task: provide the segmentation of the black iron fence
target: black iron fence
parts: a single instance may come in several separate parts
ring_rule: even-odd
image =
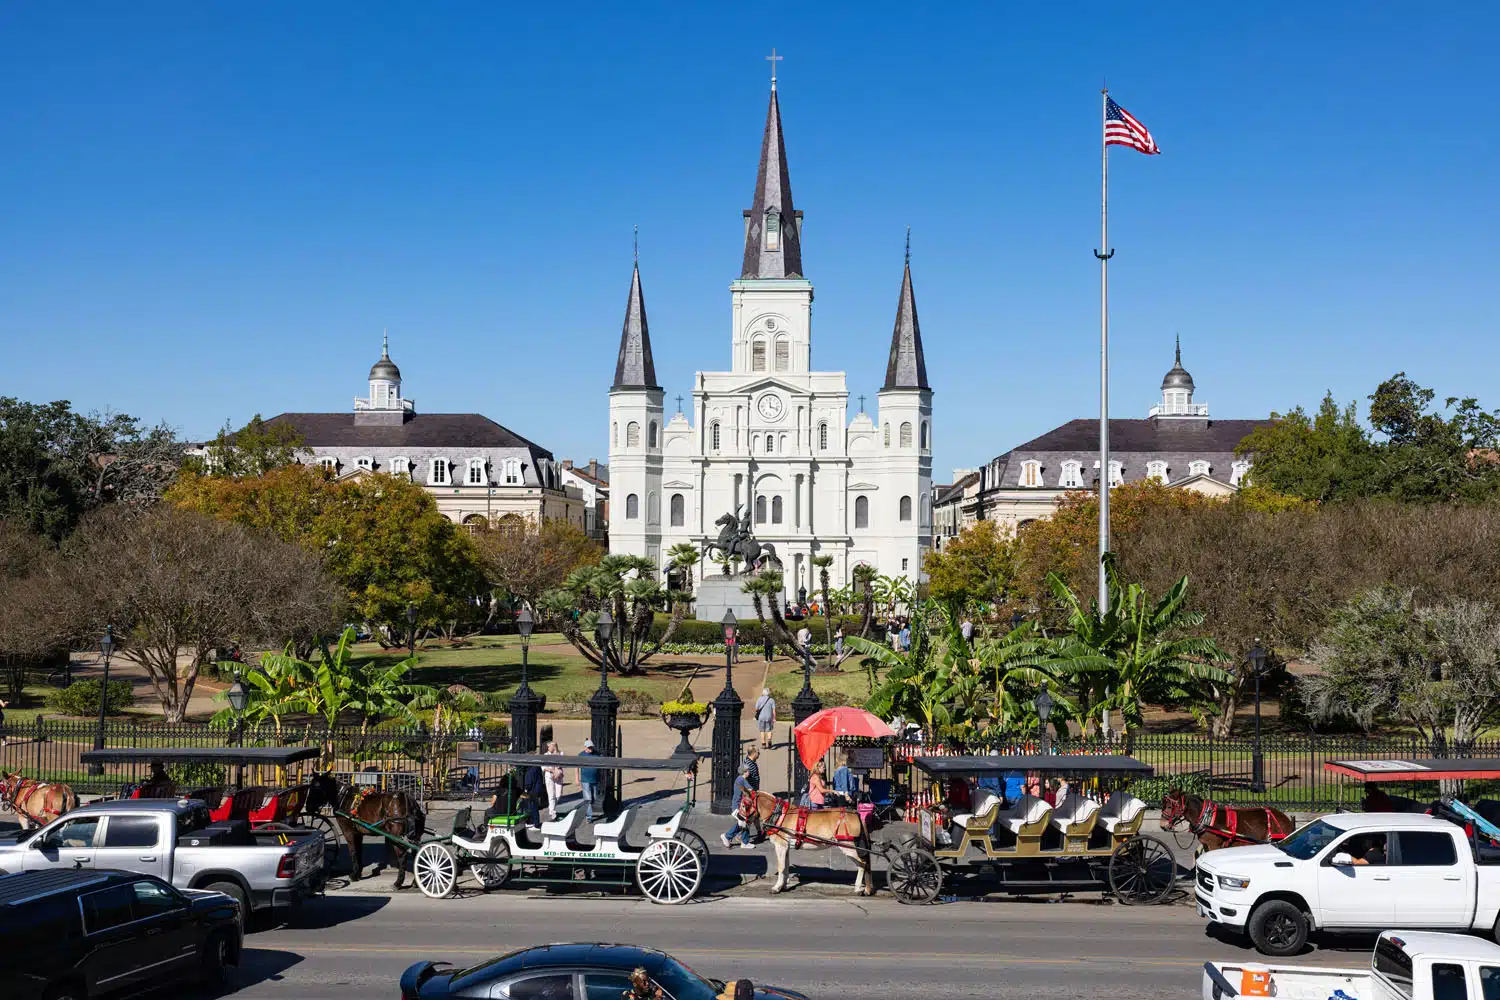
[[[1344,760],[1406,760],[1439,757],[1468,758],[1500,758],[1500,740],[1482,740],[1463,745],[1433,743],[1421,738],[1350,735],[1278,736],[1261,740],[1263,791],[1255,791],[1253,777],[1255,742],[1252,738],[1213,738],[1203,734],[1146,734],[1108,739],[1069,737],[1041,740],[1033,733],[984,738],[958,745],[937,742],[874,740],[841,737],[822,760],[830,780],[841,766],[850,765],[865,784],[894,791],[904,804],[919,804],[931,791],[922,775],[909,765],[912,758],[923,756],[1053,753],[1062,756],[1127,754],[1153,766],[1156,777],[1136,784],[1133,790],[1155,806],[1172,784],[1185,784],[1229,804],[1270,805],[1284,810],[1309,812],[1359,808],[1364,792],[1363,784],[1325,769],[1326,762]],[[1389,793],[1432,799],[1439,793],[1434,783],[1383,785]],[[1442,789],[1474,797],[1500,792],[1500,783],[1468,782],[1468,786]],[[882,748],[883,755],[849,754],[849,750]],[[791,787],[791,764],[789,759],[787,787]]]
[[[107,720],[103,728],[104,744],[110,748],[217,748],[237,746],[320,746],[324,751],[321,759],[297,766],[305,777],[315,770],[329,769],[360,783],[407,788],[429,796],[441,792],[453,774],[458,751],[466,749],[502,750],[510,748],[507,728],[490,724],[460,733],[433,733],[424,727],[367,729],[355,726],[329,728],[313,725],[260,726],[238,733],[234,728],[191,723],[143,724],[135,721]],[[148,764],[105,765],[102,774],[92,774],[79,757],[94,746],[98,724],[80,720],[38,720],[0,725],[0,771],[23,773],[27,778],[68,783],[80,794],[111,794],[148,776]],[[203,786],[230,783],[223,767],[211,764],[181,764],[168,769],[179,786]],[[276,775],[246,774],[246,782],[271,784],[279,780]]]

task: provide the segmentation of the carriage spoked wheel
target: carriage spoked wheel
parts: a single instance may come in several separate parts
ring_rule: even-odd
[[[708,846],[702,837],[691,830],[680,828],[675,836],[689,845],[697,855],[706,870],[709,863],[710,854]]]
[[[635,872],[637,884],[643,894],[653,902],[661,904],[680,904],[694,897],[703,882],[705,868],[703,860],[693,846],[680,836],[676,838],[654,841],[643,850],[637,861]]]
[[[888,886],[900,903],[917,905],[930,903],[936,900],[941,890],[943,875],[941,867],[932,852],[920,847],[911,847],[892,851],[888,856]]]
[[[300,822],[308,829],[317,831],[322,836],[324,849],[325,861],[330,867],[337,856],[339,848],[340,837],[337,825],[329,816],[322,814],[303,815]]]
[[[1111,855],[1108,868],[1108,883],[1113,894],[1120,903],[1128,905],[1159,903],[1170,893],[1176,882],[1176,859],[1168,845],[1156,837],[1145,835],[1137,835],[1120,844]]]
[[[504,840],[496,840],[483,852],[471,852],[471,869],[476,880],[485,891],[501,888],[508,879],[511,872],[509,847]]]
[[[451,894],[457,881],[458,869],[457,858],[447,843],[435,841],[422,845],[416,854],[413,867],[414,877],[419,889],[429,898],[446,898]]]

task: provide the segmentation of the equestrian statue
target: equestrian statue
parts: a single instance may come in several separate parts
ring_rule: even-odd
[[[720,529],[717,539],[704,545],[704,555],[710,557],[717,551],[725,561],[725,575],[729,575],[729,562],[737,558],[753,571],[768,566],[780,570],[782,564],[777,556],[773,545],[757,541],[753,536],[749,511],[741,515],[742,505],[737,505],[735,513],[722,515],[714,522]]]

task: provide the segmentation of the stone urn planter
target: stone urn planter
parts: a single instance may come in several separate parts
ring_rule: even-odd
[[[706,722],[711,706],[705,705],[703,713],[673,710],[667,711],[668,706],[664,706],[662,717],[665,724],[671,729],[679,732],[680,738],[679,743],[673,752],[673,756],[684,755],[693,755],[695,752],[689,740],[689,733],[701,728]]]

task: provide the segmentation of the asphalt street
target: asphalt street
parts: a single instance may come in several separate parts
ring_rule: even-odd
[[[520,946],[561,941],[621,941],[663,948],[712,978],[741,978],[790,986],[820,998],[911,997],[938,998],[1197,997],[1203,961],[1252,955],[1244,941],[1214,939],[1189,906],[1126,907],[1077,898],[1061,903],[1006,899],[906,908],[888,897],[869,900],[782,897],[709,899],[668,908],[632,898],[573,898],[510,892],[430,900],[409,890],[398,896],[344,892],[310,903],[293,925],[258,931],[247,939],[236,999],[325,1000],[372,997],[394,1000],[399,973],[412,962],[429,959],[467,966]],[[1366,961],[1371,940],[1339,939],[1297,960],[1309,964],[1358,966]]]

